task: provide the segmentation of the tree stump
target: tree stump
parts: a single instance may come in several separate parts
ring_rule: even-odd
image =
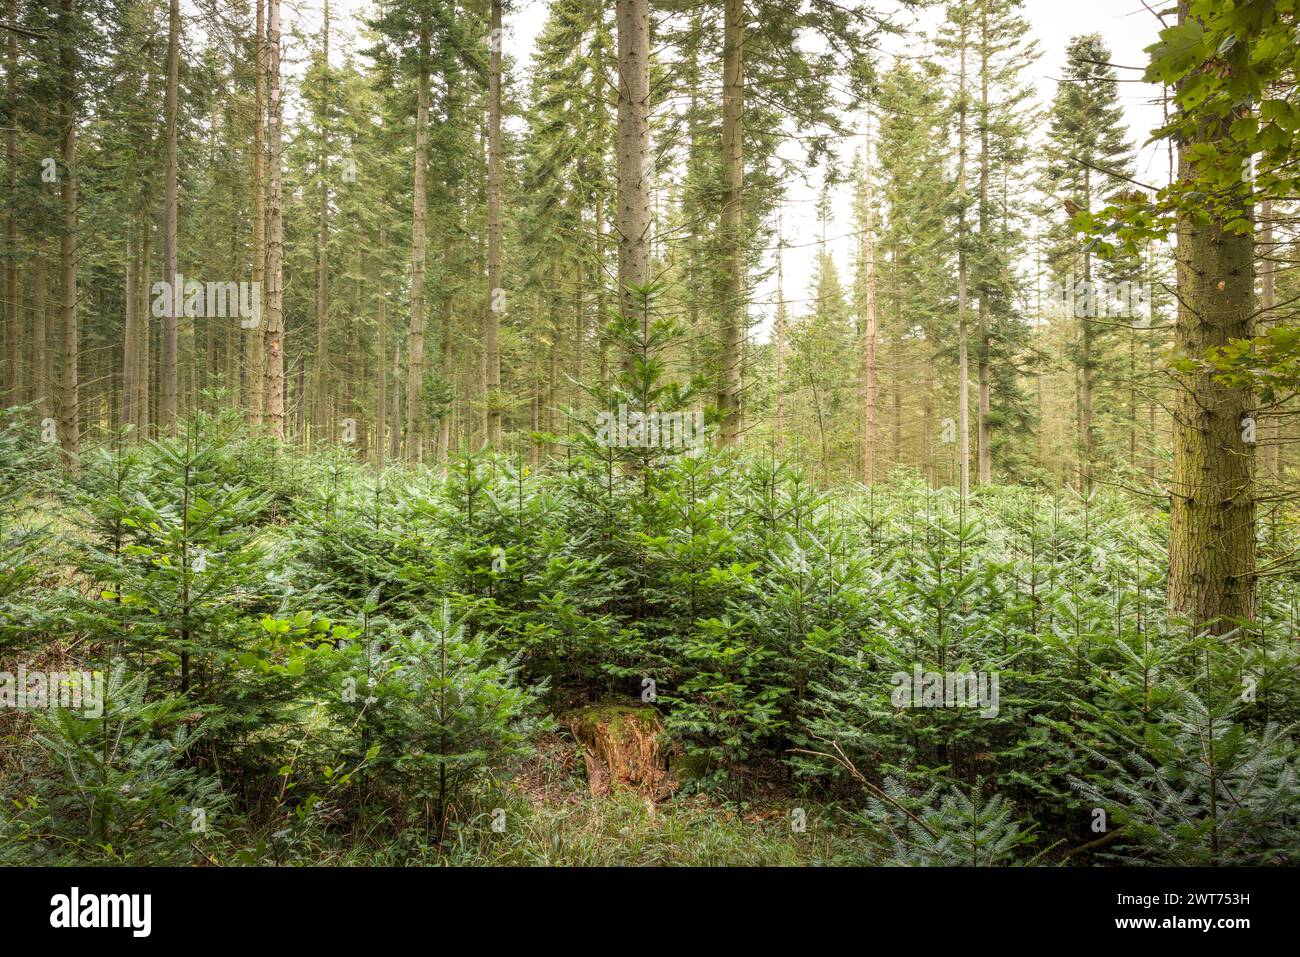
[[[600,797],[617,790],[629,789],[648,798],[655,798],[667,782],[667,774],[661,766],[660,751],[663,728],[658,712],[650,707],[618,703],[602,703],[573,711],[559,717],[559,723],[569,728],[582,750],[588,773],[589,790],[593,797]]]

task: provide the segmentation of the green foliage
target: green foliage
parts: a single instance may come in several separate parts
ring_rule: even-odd
[[[837,846],[818,844],[819,859],[921,864],[999,864],[1054,860],[1213,863],[1291,861],[1300,688],[1293,644],[1293,582],[1284,574],[1264,583],[1256,627],[1211,643],[1164,616],[1164,517],[1114,493],[1048,495],[1023,488],[981,488],[970,501],[904,478],[866,490],[819,491],[804,472],[765,456],[753,461],[724,450],[662,450],[641,459],[580,439],[563,465],[537,471],[488,452],[455,457],[444,472],[375,472],[340,452],[268,455],[211,421],[191,423],[177,440],[89,457],[51,521],[68,529],[54,552],[75,588],[40,588],[42,571],[8,596],[6,662],[36,664],[21,649],[62,654],[47,638],[51,606],[84,660],[128,659],[134,674],[101,721],[68,713],[3,717],[27,760],[0,762],[0,780],[19,803],[6,811],[5,855],[179,862],[201,853],[248,863],[308,862],[374,852],[386,861],[598,859],[590,851],[545,849],[558,823],[510,789],[553,713],[588,703],[641,697],[661,712],[682,793],[669,804],[686,814],[692,800],[743,802],[775,788],[792,806],[824,806]],[[897,697],[915,673],[998,678],[995,708]],[[173,826],[180,809],[203,801],[211,826],[202,839]],[[507,838],[485,826],[496,807],[529,830]],[[1261,551],[1285,556],[1294,543],[1286,526]],[[14,440],[7,461],[24,462],[26,438]],[[121,735],[123,750],[102,758],[103,741]],[[1116,835],[1092,830],[1100,807]],[[603,834],[604,817],[571,821]],[[662,859],[649,831],[643,854]],[[707,832],[728,847],[736,835]]]
[[[228,801],[216,779],[189,765],[187,759],[204,731],[190,703],[175,695],[147,695],[145,674],[128,675],[120,658],[110,674],[96,674],[105,683],[101,714],[93,715],[60,708],[38,715],[35,740],[42,752],[43,764],[28,786],[11,797],[12,805],[0,813],[0,860],[12,864],[108,863],[113,864],[188,864],[208,858],[209,828],[216,830]]]

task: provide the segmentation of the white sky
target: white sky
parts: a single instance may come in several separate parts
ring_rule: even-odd
[[[1143,48],[1155,41],[1159,23],[1139,0],[1025,0],[1023,12],[1043,53],[1027,74],[1037,88],[1040,105],[1046,106],[1054,97],[1067,43],[1072,36],[1099,32],[1111,49],[1113,63],[1141,68],[1147,62]],[[797,312],[797,300],[809,297],[820,233],[817,215],[821,170],[813,170],[807,184],[795,181],[780,212],[787,248],[784,264],[787,298]],[[505,16],[505,50],[517,68],[516,82],[524,89],[522,72],[530,64],[534,43],[546,20],[548,0],[513,0]],[[1119,70],[1120,79],[1136,81],[1120,83],[1120,99],[1126,109],[1133,142],[1140,145],[1161,121],[1160,89],[1139,81],[1141,70]],[[848,217],[849,204],[833,195],[831,209],[842,214],[829,223],[825,234],[843,277],[850,266],[853,224]],[[336,30],[331,59],[340,63],[344,52],[339,46],[355,35],[355,18],[371,6],[370,0],[331,0],[331,18],[343,21]],[[286,0],[283,16],[287,24],[295,20],[310,34],[319,30],[323,0]],[[1156,185],[1166,182],[1167,164],[1164,152],[1149,146],[1139,154],[1136,179]],[[753,289],[753,314],[759,338],[765,338],[775,295],[775,278],[770,278]],[[922,15],[918,27],[929,34],[944,15],[941,6]],[[839,154],[845,169],[861,137],[843,139]],[[286,50],[286,71],[295,72],[295,51]],[[912,52],[918,47],[916,38],[903,44]],[[889,50],[902,48],[894,41]],[[879,0],[878,7],[891,1]]]

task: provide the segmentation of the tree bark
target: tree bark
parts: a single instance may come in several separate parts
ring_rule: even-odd
[[[328,108],[329,4],[326,0],[323,7],[322,90],[319,117],[319,151],[317,162],[319,181],[317,255],[315,302],[316,336],[312,383],[312,421],[314,433],[312,439],[317,442],[326,440],[331,431],[328,420],[329,405],[328,390],[328,267],[329,213],[329,134],[326,116]]]
[[[283,252],[282,137],[283,104],[280,71],[281,53],[280,0],[267,0],[267,42],[268,110],[267,126],[268,202],[267,295],[266,415],[272,436],[282,442],[285,438],[285,372],[283,298]]]
[[[247,373],[245,401],[248,423],[255,427],[261,427],[265,406],[265,296],[263,290],[266,272],[266,188],[265,122],[266,102],[265,0],[256,0],[254,131],[253,234],[252,243],[252,280],[259,300],[256,326],[243,330]]]
[[[963,22],[961,30],[959,89],[959,145],[957,198],[960,205],[958,239],[958,282],[959,358],[958,381],[959,417],[958,427],[959,489],[961,500],[965,502],[969,493],[970,456],[969,451],[969,351],[967,319],[966,181],[967,135],[966,72],[966,56],[967,44],[966,27]]]
[[[649,306],[636,287],[644,287],[649,281],[650,195],[648,179],[651,164],[649,129],[649,0],[616,0],[618,59],[618,181],[616,219],[618,238],[618,271],[620,315],[628,323],[638,322],[642,330],[642,347],[648,338]],[[629,351],[621,359],[625,371],[631,369],[634,356]]]
[[[720,305],[722,316],[722,378],[717,400],[721,421],[720,441],[725,446],[737,445],[741,431],[742,353],[742,329],[745,265],[743,234],[743,198],[744,20],[744,0],[724,0],[724,13],[721,146],[724,182],[723,207],[721,212],[720,231],[723,247],[723,287]]]
[[[1179,374],[1174,402],[1168,597],[1170,613],[1188,617],[1194,627],[1207,627],[1215,633],[1230,631],[1240,619],[1252,619],[1255,611],[1255,502],[1253,496],[1254,446],[1243,441],[1243,420],[1253,413],[1253,397],[1247,389],[1222,384],[1212,372],[1198,366],[1195,371]],[[1254,299],[1253,236],[1224,232],[1222,220],[1203,225],[1185,215],[1178,220],[1176,253],[1178,304],[1175,332],[1176,353],[1181,357],[1201,360],[1209,349],[1252,336]],[[1227,135],[1227,121],[1202,124],[1190,145],[1218,142]],[[1180,149],[1179,178],[1187,181],[1195,173],[1186,149]],[[1236,214],[1249,217],[1252,211],[1242,205]]]
[[[407,459],[413,463],[420,462],[422,454],[422,401],[425,333],[424,308],[427,202],[425,181],[428,159],[429,35],[427,26],[422,26],[420,32],[417,96],[415,167],[413,173],[413,216],[411,266],[411,314],[410,319],[406,417]]]
[[[63,178],[61,183],[62,231],[60,250],[60,267],[62,278],[62,340],[59,384],[58,435],[64,467],[71,471],[78,469],[80,444],[78,283],[77,265],[78,249],[76,99],[76,61],[74,49],[74,31],[75,0],[62,0],[62,27],[59,56],[62,87],[62,142]]]
[[[486,362],[487,444],[493,448],[499,448],[501,440],[501,418],[499,324],[505,305],[504,291],[501,287],[502,229],[501,212],[501,152],[502,8],[501,0],[491,0],[491,37],[489,83],[488,177],[487,227],[488,231],[488,290],[489,304],[486,333]]]
[[[177,171],[178,159],[178,117],[179,33],[180,27],[179,0],[170,0],[167,57],[167,74],[164,109],[165,130],[164,279],[172,289],[163,315],[162,395],[161,422],[169,434],[176,434],[178,407],[178,320],[176,304],[183,299],[183,290],[174,288],[178,275],[177,223],[178,217]]]
[[[977,436],[978,462],[978,485],[985,486],[992,482],[990,419],[990,379],[989,348],[990,342],[987,276],[980,275],[978,284],[979,300],[977,346],[978,409]],[[989,115],[988,83],[990,48],[987,19],[987,6],[981,6],[980,67],[980,168],[978,190],[978,219],[981,242],[987,244],[988,217],[989,167],[988,139]]]
[[[860,481],[866,484],[874,483],[874,475],[877,429],[877,331],[875,288],[874,200],[872,182],[872,147],[870,135],[870,118],[868,114],[865,150],[865,226],[860,253],[863,272],[863,340],[861,352],[861,385],[862,457],[860,465]]]

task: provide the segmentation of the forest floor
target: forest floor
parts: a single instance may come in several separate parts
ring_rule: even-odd
[[[535,754],[517,764],[495,797],[504,807],[499,809],[483,806],[455,830],[444,863],[481,865],[666,866],[798,866],[863,862],[865,842],[836,807],[811,804],[773,782],[760,778],[747,800],[735,800],[673,780],[670,793],[656,800],[628,788],[593,798],[579,747],[565,736],[546,734],[537,743]],[[497,810],[501,831],[492,830],[492,811]]]

